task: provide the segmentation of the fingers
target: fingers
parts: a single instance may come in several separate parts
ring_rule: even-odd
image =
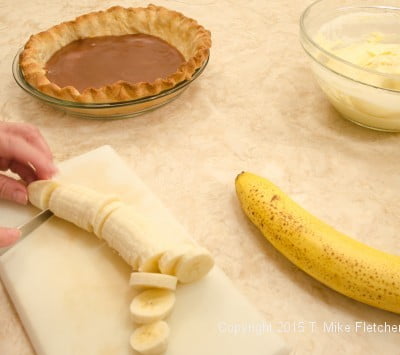
[[[23,138],[6,130],[0,130],[0,154],[2,158],[10,161],[14,161],[23,165],[32,166],[38,179],[49,179],[55,174],[57,170],[48,154],[42,151],[43,148],[38,149],[37,144],[33,145]]]
[[[24,165],[20,163],[13,161],[7,160],[9,159],[0,158],[0,171],[7,171],[9,168],[13,173],[17,174],[28,184],[36,180],[37,179],[35,171],[28,165]]]
[[[0,171],[7,171],[9,169],[10,161],[11,160],[7,159],[0,157]]]
[[[28,199],[26,187],[21,183],[9,177],[0,174],[0,199],[3,199],[16,202],[23,205],[27,204]]]
[[[50,159],[52,160],[52,154],[50,149],[48,145],[37,127],[33,125],[24,123],[4,123],[5,127],[4,129],[10,134],[21,137],[27,142],[33,146],[34,146]]]
[[[25,165],[18,162],[12,161],[9,166],[9,168],[12,172],[17,174],[28,184],[29,184],[37,179],[35,171],[28,165]]]
[[[9,246],[14,243],[19,239],[20,235],[20,231],[17,229],[5,228],[1,228],[0,226],[0,247],[5,247]]]

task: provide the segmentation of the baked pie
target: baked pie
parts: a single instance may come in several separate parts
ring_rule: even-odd
[[[157,94],[191,78],[195,71],[202,66],[208,57],[211,44],[210,32],[193,20],[177,12],[153,5],[143,8],[125,8],[117,6],[104,11],[95,12],[80,16],[74,20],[57,25],[46,31],[33,35],[26,44],[19,58],[20,69],[26,81],[32,86],[46,94],[63,100],[87,103],[117,102],[137,99]]]

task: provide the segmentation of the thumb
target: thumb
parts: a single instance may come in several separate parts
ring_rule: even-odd
[[[23,205],[27,204],[27,190],[25,186],[20,182],[14,179],[4,175],[0,174],[0,199],[10,200]]]
[[[20,235],[20,231],[17,229],[8,228],[4,228],[0,227],[0,247],[5,247],[9,246],[14,243],[19,239]]]

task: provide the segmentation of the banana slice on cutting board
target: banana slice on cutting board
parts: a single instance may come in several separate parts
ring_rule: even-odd
[[[150,288],[157,288],[164,289],[175,290],[177,285],[177,278],[174,276],[157,273],[139,272],[132,272],[129,285],[137,289]]]
[[[93,231],[93,225],[97,215],[107,204],[108,204],[119,199],[115,196],[105,195],[78,185],[74,185],[61,185],[55,189],[51,195],[49,202],[49,209],[57,216],[73,223],[81,228],[91,232]]]
[[[214,261],[210,254],[205,248],[198,247],[189,251],[179,258],[175,268],[175,275],[181,283],[189,283],[197,281],[204,277],[211,270],[214,265]]]
[[[144,291],[134,297],[130,306],[130,310],[134,322],[140,324],[147,324],[164,319],[169,315],[173,308],[176,299],[175,294],[173,291],[166,289],[153,288]]]
[[[158,268],[162,274],[175,275],[175,269],[178,262],[181,258],[193,248],[193,245],[185,244],[181,244],[173,247],[167,251],[162,255],[158,261]]]
[[[168,324],[163,321],[157,321],[157,322],[141,326],[136,329],[133,333],[130,339],[131,346],[134,350],[143,355],[158,355],[163,353],[167,350],[169,334],[170,333]]]
[[[49,201],[52,193],[56,188],[60,186],[60,183],[50,180],[40,180],[30,183],[27,188],[28,192],[29,200],[31,204],[40,209],[44,210],[49,208]]]
[[[197,281],[204,277],[212,268],[214,264],[214,260],[208,251],[202,247],[186,244],[178,245],[172,248],[163,254],[158,263],[160,271],[163,273],[176,276],[181,283],[189,283]]]

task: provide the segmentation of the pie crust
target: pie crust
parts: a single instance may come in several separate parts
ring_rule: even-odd
[[[194,20],[186,17],[183,14],[150,4],[147,8],[125,8],[118,6],[112,7],[107,10],[89,13],[78,17],[72,21],[62,23],[47,30],[31,36],[20,55],[19,62],[22,73],[26,81],[32,86],[46,94],[63,100],[87,103],[96,103],[117,102],[137,99],[157,94],[173,87],[183,81],[190,79],[196,70],[201,67],[208,57],[211,44],[211,34]],[[90,37],[107,36],[117,36],[138,33],[151,35],[161,38],[179,50],[185,59],[176,72],[165,78],[159,78],[152,82],[131,83],[124,81],[119,81],[112,84],[98,88],[87,88],[80,92],[73,86],[60,87],[47,78],[45,66],[47,62],[56,51],[76,40]]]

